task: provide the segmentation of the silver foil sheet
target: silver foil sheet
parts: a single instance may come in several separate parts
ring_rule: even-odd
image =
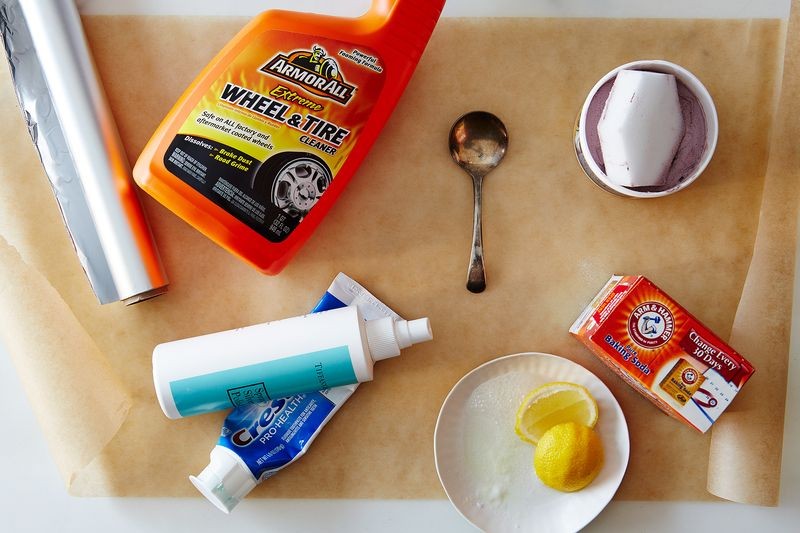
[[[168,283],[133,183],[128,162],[103,90],[96,73],[77,10],[72,0],[0,0],[0,27],[16,93],[28,128],[52,187],[78,257],[99,300],[103,304],[118,301],[136,303],[165,292]]]

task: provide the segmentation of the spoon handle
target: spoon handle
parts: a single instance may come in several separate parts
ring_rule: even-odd
[[[470,292],[479,293],[485,291],[486,285],[483,256],[482,231],[481,215],[482,213],[482,182],[483,176],[473,176],[474,204],[473,231],[473,240],[466,287]]]

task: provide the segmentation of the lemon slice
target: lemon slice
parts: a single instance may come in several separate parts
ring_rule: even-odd
[[[535,445],[546,431],[558,424],[572,422],[593,428],[598,420],[598,409],[596,401],[585,387],[570,382],[552,382],[541,386],[528,394],[524,399],[517,412],[515,430],[518,436],[523,440]]]

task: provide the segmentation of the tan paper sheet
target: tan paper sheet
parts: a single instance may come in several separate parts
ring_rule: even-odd
[[[155,343],[307,312],[339,270],[353,276],[405,316],[430,316],[437,339],[376,366],[376,381],[363,385],[322,433],[306,457],[253,492],[265,497],[443,498],[433,465],[432,434],[439,407],[449,389],[466,371],[497,356],[523,351],[545,351],[569,357],[595,372],[616,393],[631,429],[631,462],[617,497],[624,499],[708,499],[706,472],[717,495],[774,505],[779,481],[780,446],[756,453],[730,443],[755,441],[760,434],[781,435],[785,384],[780,373],[787,361],[794,238],[775,225],[782,220],[792,228],[798,196],[787,180],[789,159],[769,160],[770,180],[762,201],[786,29],[780,21],[645,21],[529,19],[442,20],[406,94],[368,159],[318,232],[280,277],[263,277],[232,257],[147,197],[143,199],[173,285],[167,295],[131,308],[97,305],[81,272],[12,95],[7,73],[1,81],[0,234],[12,247],[0,245],[0,315],[0,327],[71,493],[80,495],[195,496],[186,476],[205,467],[224,412],[170,422],[160,412],[152,388],[150,354]],[[736,316],[734,343],[759,369],[709,450],[710,439],[659,413],[590,355],[566,331],[576,315],[612,273],[646,273],[724,338],[731,334]],[[686,191],[661,200],[639,201],[604,194],[582,175],[571,149],[572,127],[583,98],[597,79],[617,64],[640,58],[665,58],[686,66],[700,77],[717,101],[722,131],[716,157],[702,178]],[[135,160],[154,127],[195,74],[244,22],[238,18],[87,18],[89,37],[131,160]],[[464,290],[472,212],[470,179],[451,162],[445,143],[451,122],[464,112],[481,108],[497,113],[508,125],[511,143],[506,161],[485,182],[484,234],[488,273],[488,291],[476,296]],[[798,116],[798,101],[785,99],[782,114]],[[748,273],[758,228],[759,256]],[[742,491],[758,481],[759,495]],[[690,452],[692,469],[679,459]],[[735,464],[736,475],[722,477]]]
[[[796,96],[800,94],[800,13],[800,2],[795,0],[790,23],[791,36],[787,41],[781,94],[795,96],[780,99],[776,117],[754,255],[733,327],[731,342],[745,353],[751,354],[761,376],[741,399],[731,406],[731,411],[718,423],[712,436],[709,469],[709,490],[720,497],[766,505],[775,505],[779,499],[779,486],[774,481],[775,473],[780,473],[781,459],[778,428],[782,428],[788,367],[787,346],[791,325],[785,318],[792,313],[795,248],[793,244],[797,242],[797,202],[784,209],[786,199],[800,197],[800,121]],[[751,467],[755,461],[744,462],[739,468],[732,468],[729,457],[761,457],[759,465],[765,467],[763,472]],[[750,483],[741,483],[735,479],[743,473]],[[749,427],[747,432],[737,430],[742,425]]]

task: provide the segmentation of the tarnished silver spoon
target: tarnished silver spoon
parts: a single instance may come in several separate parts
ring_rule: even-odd
[[[467,278],[467,289],[474,293],[481,293],[486,288],[483,253],[481,213],[482,209],[482,179],[492,170],[499,165],[505,154],[508,146],[508,134],[505,126],[501,120],[491,113],[480,111],[474,111],[466,114],[458,119],[452,127],[449,137],[449,148],[454,161],[472,177],[474,194],[473,243]]]

